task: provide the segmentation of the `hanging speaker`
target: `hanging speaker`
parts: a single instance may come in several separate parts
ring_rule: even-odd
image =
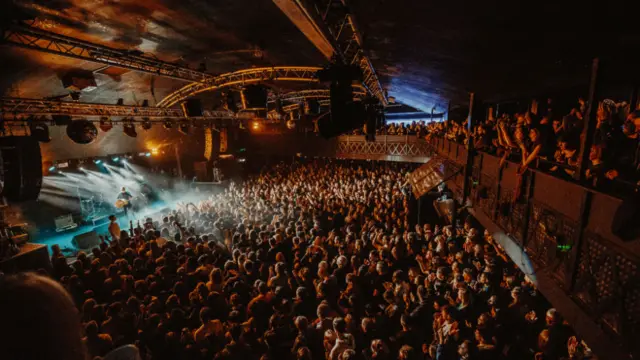
[[[282,101],[279,96],[275,100],[275,109],[276,113],[281,114],[285,113],[283,111]]]
[[[241,97],[244,110],[267,110],[268,90],[265,86],[261,85],[248,85],[244,87],[241,93]]]
[[[24,201],[37,200],[41,189],[43,173],[42,172],[42,160],[39,142],[35,138],[29,137],[4,137],[0,139],[0,149],[3,165],[2,177],[3,175],[4,185],[2,189],[2,196],[12,202],[20,202]]]
[[[81,144],[89,144],[93,142],[97,137],[98,131],[95,125],[91,122],[85,119],[81,119],[72,122],[67,126],[66,131],[68,136],[75,142]]]
[[[226,93],[223,93],[223,98],[224,100],[223,107],[227,110],[231,112],[235,113],[239,110],[238,109],[233,92],[230,91]]]
[[[306,103],[305,104],[305,112],[310,115],[316,115],[320,113],[320,104],[317,99],[308,99]]]
[[[203,110],[202,103],[200,99],[187,99],[186,101],[182,103],[182,108],[187,117],[202,117],[203,115]]]

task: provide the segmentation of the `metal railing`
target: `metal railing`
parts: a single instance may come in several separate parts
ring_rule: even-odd
[[[499,157],[485,153],[477,153],[471,158],[472,166],[469,196],[473,211],[499,228],[510,238],[528,259],[537,273],[548,275],[557,293],[561,294],[594,323],[607,333],[614,342],[621,344],[625,352],[639,352],[640,348],[635,340],[640,336],[640,250],[637,239],[622,239],[612,226],[614,218],[625,200],[595,190],[577,183],[555,177],[540,170],[529,169],[520,174],[517,163],[507,161],[502,163]],[[441,138],[432,138],[430,142],[410,136],[377,136],[375,142],[366,142],[362,136],[343,136],[338,139],[337,156],[358,155],[362,158],[378,158],[382,155],[402,155],[407,162],[418,155],[427,157],[434,152],[461,165],[467,164],[468,152],[464,145]],[[447,182],[459,202],[463,199],[464,175],[459,174]]]

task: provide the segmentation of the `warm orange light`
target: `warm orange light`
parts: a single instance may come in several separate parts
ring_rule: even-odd
[[[255,132],[256,131],[260,130],[261,125],[260,124],[258,121],[253,121],[252,124],[252,128]]]
[[[151,150],[151,154],[154,156],[158,155],[159,153],[159,149],[157,148],[152,148]]]

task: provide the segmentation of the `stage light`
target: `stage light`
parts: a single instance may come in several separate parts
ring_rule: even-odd
[[[98,159],[93,161],[95,162],[93,163],[97,164],[101,164],[102,162],[102,160]]]
[[[151,129],[152,125],[152,124],[149,118],[143,118],[143,121],[141,126],[143,130],[147,130]]]
[[[153,155],[151,154],[156,155],[159,153],[158,149],[153,148],[151,152],[147,152],[145,155],[146,157],[150,157]]]
[[[121,161],[120,160],[120,158],[119,157],[116,157],[112,158],[112,161],[117,162]]]
[[[252,130],[257,131],[259,131],[261,127],[261,125],[259,121],[253,121],[251,124],[251,126]]]
[[[51,141],[49,130],[48,126],[43,122],[39,122],[35,123],[31,122],[30,127],[31,136],[40,142],[47,143]]]
[[[81,144],[89,144],[93,142],[97,137],[98,133],[97,129],[93,123],[85,119],[80,119],[71,122],[66,128],[67,135],[75,142]]]
[[[84,167],[79,167],[79,170],[84,171],[85,170]]]
[[[166,119],[163,124],[163,127],[168,130],[169,128],[170,130],[173,126],[173,121],[169,119]]]
[[[47,170],[51,171],[55,171],[56,169],[56,167],[54,166],[52,166]]]
[[[99,127],[103,132],[107,132],[111,130],[113,128],[113,124],[109,119],[109,118],[104,117],[100,119]]]
[[[135,126],[132,122],[127,123],[123,124],[123,131],[127,136],[135,138],[137,137],[137,134]]]
[[[293,120],[288,120],[286,123],[287,128],[291,130],[295,129],[296,125],[296,122]]]

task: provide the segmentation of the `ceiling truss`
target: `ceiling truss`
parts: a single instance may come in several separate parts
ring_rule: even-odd
[[[330,93],[328,89],[314,89],[312,90],[306,90],[290,92],[279,96],[280,100],[284,102],[301,102],[309,99],[313,99],[328,100],[330,97]],[[354,99],[363,99],[366,95],[366,91],[360,86],[354,86]],[[274,96],[269,98],[269,102],[272,102],[276,100],[276,96]]]
[[[195,95],[206,91],[210,91],[226,87],[256,83],[268,81],[286,81],[309,82],[318,82],[316,72],[322,69],[318,67],[292,66],[280,66],[276,67],[270,67],[247,69],[224,74],[198,82],[189,84],[165,97],[162,101],[158,103],[158,107],[170,107]]]
[[[343,63],[355,65],[361,69],[363,74],[363,84],[368,93],[379,99],[383,105],[387,106],[387,99],[378,77],[370,61],[363,50],[363,41],[354,18],[349,9],[348,0],[272,0],[288,17],[328,60],[333,61],[337,60]]]
[[[316,0],[315,10],[322,15],[322,18],[335,42],[337,53],[341,55],[345,63],[359,66],[363,73],[363,84],[366,88],[374,97],[378,98],[383,105],[387,105],[386,97],[378,77],[372,64],[362,48],[362,39],[353,16],[350,12],[346,0]]]
[[[119,105],[86,103],[63,101],[36,99],[14,98],[0,98],[0,110],[2,114],[2,118],[6,120],[11,118],[15,119],[20,117],[37,116],[60,116],[83,117],[117,118],[138,119],[185,119],[186,117],[182,109],[177,108],[171,109],[155,107],[142,107]],[[205,110],[202,117],[191,117],[191,119],[235,119],[239,118],[252,117],[252,114],[240,112],[236,114],[226,111],[211,111]]]
[[[21,23],[12,25],[3,30],[2,39],[4,43],[19,47],[103,64],[185,81],[198,82],[215,77],[214,75],[190,69],[186,67],[162,61],[150,56],[145,56],[138,50],[130,50],[116,49],[43,30],[35,26],[35,22],[30,25]]]
[[[2,39],[3,43],[23,48],[89,61],[140,72],[191,82],[191,83],[165,97],[158,105],[159,108],[169,108],[199,93],[232,86],[238,86],[266,81],[286,81],[317,82],[316,73],[321,67],[283,66],[241,70],[216,76],[160,60],[135,50],[116,49],[47,31],[37,27],[37,20],[29,24],[23,23],[12,25],[3,30]],[[364,84],[354,89],[355,98],[362,98],[366,91],[375,95],[378,90],[372,91],[370,89],[380,89],[379,84],[371,67],[364,67]],[[328,99],[328,90],[306,90],[299,92],[294,92],[283,96],[285,101],[300,101],[311,98]],[[360,56],[354,41],[347,41],[341,52],[352,59],[354,63],[367,59]],[[93,113],[82,116],[93,116],[95,112],[114,111],[114,107],[104,111],[102,104],[97,104],[102,110],[93,109]],[[335,33],[338,39],[344,38],[346,33],[343,29]],[[345,25],[347,29],[352,29],[352,38],[356,39],[354,27]],[[347,23],[352,24],[351,19]]]

